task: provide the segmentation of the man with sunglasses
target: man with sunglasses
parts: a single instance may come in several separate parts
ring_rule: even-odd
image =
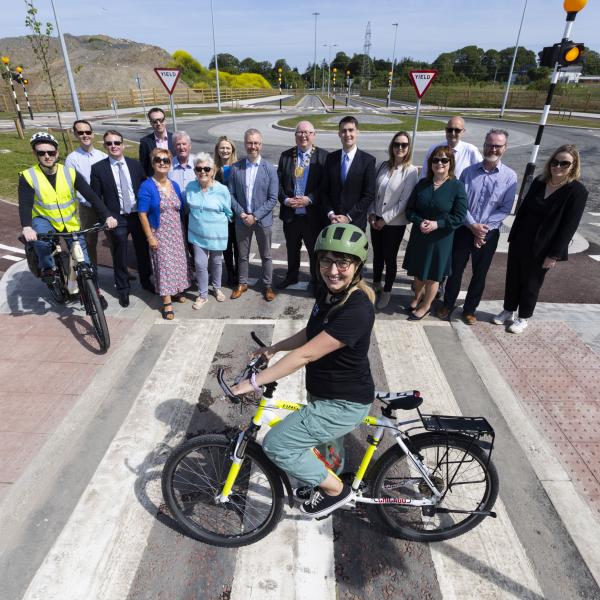
[[[176,150],[173,140],[173,134],[167,131],[165,112],[161,108],[153,107],[148,111],[148,118],[153,131],[150,135],[145,136],[140,139],[139,154],[139,160],[147,177],[152,177],[153,171],[150,159],[150,154],[154,148],[168,149],[172,155],[176,155]]]
[[[104,146],[108,153],[108,157],[92,166],[91,175],[91,186],[96,193],[102,197],[111,214],[116,218],[118,225],[110,234],[111,240],[115,285],[121,307],[129,306],[130,281],[128,274],[128,238],[131,234],[136,256],[138,271],[141,287],[154,294],[154,287],[150,280],[151,268],[148,243],[139,219],[137,209],[137,196],[140,185],[146,178],[140,162],[124,155],[125,146],[122,134],[115,130],[108,130],[103,134]]]
[[[464,120],[460,116],[455,116],[448,120],[445,128],[446,136],[446,141],[439,142],[431,146],[426,153],[421,174],[421,178],[425,177],[427,173],[427,166],[429,157],[435,148],[443,145],[447,145],[453,150],[455,161],[455,174],[456,178],[460,178],[461,173],[467,167],[480,162],[484,159],[475,145],[465,142],[462,139],[466,131]]]
[[[492,129],[487,133],[483,147],[484,157],[482,161],[463,170],[460,179],[466,188],[468,209],[464,224],[455,231],[452,250],[452,267],[446,283],[442,306],[437,310],[437,316],[442,319],[448,318],[454,308],[460,290],[463,273],[470,258],[472,263],[472,274],[463,308],[463,319],[466,324],[473,325],[477,321],[475,313],[483,294],[487,274],[499,241],[499,230],[504,220],[511,212],[517,188],[517,176],[515,172],[500,161],[507,149],[508,132],[500,129]]]
[[[22,229],[22,233],[26,241],[32,243],[38,259],[42,281],[52,281],[55,276],[55,263],[52,255],[53,245],[49,240],[37,240],[37,234],[68,231],[77,231],[81,229],[77,208],[77,193],[82,195],[109,228],[114,228],[117,223],[102,200],[96,195],[83,176],[73,168],[59,164],[58,142],[50,133],[38,132],[32,136],[30,143],[38,164],[20,173],[18,189],[19,213]],[[90,262],[86,241],[82,239],[80,243],[86,262]],[[108,306],[105,299],[100,293],[100,299],[104,309]],[[67,245],[73,243],[68,238]]]
[[[65,160],[65,167],[75,168],[84,178],[89,185],[92,165],[107,157],[106,153],[94,147],[94,135],[91,123],[85,120],[77,120],[73,125],[73,130],[79,141],[79,147],[69,154]],[[98,214],[79,192],[77,196],[79,203],[79,216],[82,229],[86,229],[98,222]],[[89,255],[92,265],[97,266],[97,251],[98,231],[92,231],[85,235]]]

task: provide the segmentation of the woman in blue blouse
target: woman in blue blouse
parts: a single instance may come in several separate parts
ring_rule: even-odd
[[[236,149],[233,141],[226,136],[222,136],[217,139],[213,156],[215,164],[215,180],[227,186],[231,166],[237,161]],[[238,251],[234,221],[229,222],[228,232],[229,236],[227,246],[224,252],[223,256],[227,273],[227,280],[228,284],[234,287],[238,284],[238,278],[237,274],[238,266]]]
[[[207,153],[196,154],[194,165],[197,180],[189,183],[186,188],[186,202],[189,213],[188,240],[193,244],[196,273],[199,295],[192,308],[199,309],[208,301],[209,269],[215,298],[220,302],[226,300],[221,288],[222,260],[222,251],[226,249],[228,240],[228,224],[233,215],[230,195],[227,187],[215,180],[215,166],[212,157]]]

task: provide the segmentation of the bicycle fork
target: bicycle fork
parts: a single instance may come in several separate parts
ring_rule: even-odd
[[[240,470],[244,459],[246,447],[248,443],[248,431],[244,430],[239,433],[231,455],[232,462],[223,487],[220,493],[214,500],[218,503],[227,503]]]

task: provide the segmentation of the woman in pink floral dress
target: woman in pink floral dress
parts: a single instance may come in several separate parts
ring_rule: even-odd
[[[163,300],[162,314],[164,319],[170,320],[174,318],[172,300],[184,302],[183,292],[191,286],[191,275],[181,220],[184,210],[185,201],[178,184],[167,177],[171,164],[171,154],[168,150],[157,148],[151,152],[150,159],[154,172],[153,176],[142,183],[138,195],[138,212],[142,227],[148,240],[154,272],[156,290]]]

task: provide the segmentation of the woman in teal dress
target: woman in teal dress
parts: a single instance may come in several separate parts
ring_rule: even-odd
[[[466,192],[463,183],[457,180],[454,175],[455,161],[452,149],[447,146],[440,146],[429,156],[426,177],[418,182],[410,197],[406,209],[406,217],[413,224],[402,267],[415,279],[415,294],[409,306],[410,314],[408,320],[420,320],[429,313],[442,279],[450,274],[452,248],[454,232],[464,221],[467,210]]]

